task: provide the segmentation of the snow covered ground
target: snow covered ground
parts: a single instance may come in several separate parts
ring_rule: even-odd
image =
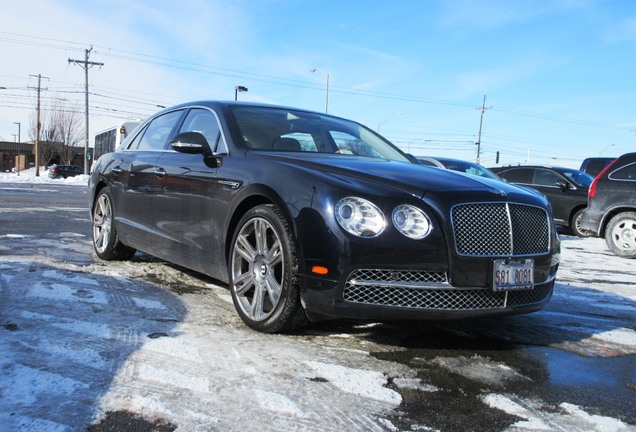
[[[0,431],[81,431],[107,417],[108,412],[130,411],[160,426],[175,427],[177,431],[292,431],[381,431],[398,429],[390,420],[402,402],[401,390],[418,391],[422,398],[444,390],[422,380],[411,366],[379,359],[371,354],[401,349],[364,336],[380,324],[353,325],[346,334],[312,329],[294,336],[266,335],[248,330],[236,315],[227,287],[139,253],[133,262],[104,263],[94,258],[90,238],[75,232],[53,232],[44,238],[0,231]],[[601,239],[564,238],[559,281],[549,308],[531,315],[539,342],[568,352],[591,357],[634,356],[636,352],[636,261],[613,257]],[[636,431],[636,427],[607,416],[586,412],[584,408],[565,402],[556,407],[499,390],[498,382],[530,379],[509,366],[483,357],[434,358],[433,363],[492,389],[481,396],[484,408],[502,410],[520,419],[507,430],[569,430]],[[20,174],[0,174],[0,182],[86,184],[87,176],[51,181],[43,170],[37,179],[27,171]],[[432,430],[428,424],[413,424],[409,430]],[[85,218],[85,210],[69,209],[69,215]],[[523,318],[506,321],[513,329]],[[566,304],[574,310],[565,314],[559,305]]]

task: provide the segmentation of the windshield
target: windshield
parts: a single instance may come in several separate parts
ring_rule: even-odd
[[[308,152],[329,153],[347,155],[354,155],[400,161],[405,162],[410,162],[408,158],[397,148],[367,128],[355,122],[314,113],[279,108],[261,107],[234,107],[232,111],[242,136],[244,146],[249,149],[264,151]]]
[[[581,187],[588,188],[591,184],[594,179],[593,177],[586,173],[581,171],[572,169],[571,170],[565,169],[561,171],[562,176],[563,175],[578,186]]]
[[[497,180],[501,180],[498,176],[486,168],[476,163],[466,161],[446,159],[439,158],[438,160],[448,169],[461,172],[468,174],[492,179]]]

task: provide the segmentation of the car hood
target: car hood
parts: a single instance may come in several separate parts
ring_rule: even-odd
[[[405,162],[401,162],[365,157],[316,153],[259,153],[259,157],[323,173],[332,177],[353,178],[391,186],[422,199],[427,192],[466,191],[484,190],[504,196],[510,194],[517,194],[528,195],[528,193],[514,185],[501,181],[483,178],[454,171]],[[257,156],[253,154],[248,156]]]

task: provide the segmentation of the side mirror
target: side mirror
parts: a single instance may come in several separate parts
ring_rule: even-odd
[[[559,187],[564,191],[568,190],[569,189],[569,185],[566,182],[562,181],[557,181],[556,184]]]
[[[421,163],[419,159],[413,155],[409,153],[406,153],[406,156],[412,163],[417,164],[421,164]]]
[[[173,149],[178,152],[190,154],[201,154],[205,156],[212,156],[212,152],[206,139],[200,132],[185,132],[184,133],[178,134],[170,143]]]

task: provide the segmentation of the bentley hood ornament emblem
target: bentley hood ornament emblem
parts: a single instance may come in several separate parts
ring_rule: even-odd
[[[496,189],[492,188],[494,189],[489,189],[489,192],[499,195],[503,196],[507,196],[508,193],[502,189]]]

